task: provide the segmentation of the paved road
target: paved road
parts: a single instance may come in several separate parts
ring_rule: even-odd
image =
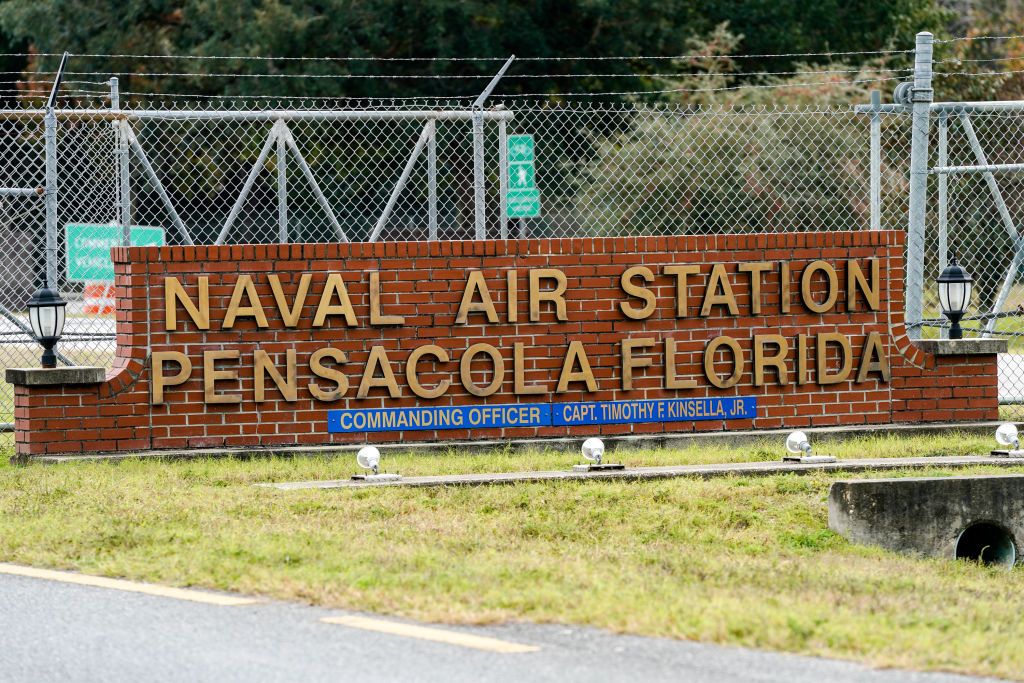
[[[345,613],[288,603],[268,602],[239,606],[221,606],[17,576],[0,575],[0,631],[5,635],[0,650],[0,680],[20,682],[83,680],[124,681],[356,681],[368,683],[379,681],[640,681],[824,683],[949,683],[984,680],[950,675],[871,670],[849,663],[668,640],[614,635],[591,629],[522,624],[483,628],[443,627],[449,632],[476,634],[516,644],[538,646],[533,652],[506,654],[325,623],[324,618],[345,617]]]

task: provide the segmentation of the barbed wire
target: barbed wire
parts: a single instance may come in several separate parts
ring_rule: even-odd
[[[329,79],[395,79],[444,80],[491,79],[493,74],[284,74],[257,74],[212,72],[75,72],[65,71],[66,76],[123,76],[145,78],[232,78]],[[768,71],[746,72],[667,72],[587,73],[504,74],[503,80],[510,79],[605,78],[662,78],[780,76],[850,74],[863,73],[863,69],[824,70]],[[884,70],[893,73],[912,73],[912,68]],[[106,85],[106,82],[72,80],[67,82]],[[31,72],[36,75],[53,76],[56,72]],[[0,74],[24,74],[24,72],[0,72]],[[19,80],[14,82],[39,82]]]
[[[295,57],[238,55],[171,55],[127,53],[118,54],[106,53],[70,53],[71,57],[122,59],[214,60],[255,61],[294,61],[335,62],[342,61],[379,62],[505,62],[509,56],[481,57],[392,57],[360,56],[338,57],[304,56]],[[912,53],[912,49],[890,50],[804,52],[800,53],[775,53],[720,55],[710,54],[658,55],[580,56],[516,57],[516,62],[603,61],[658,60],[707,59],[711,58],[734,59],[755,59],[801,57],[824,57],[866,55],[891,55]],[[61,57],[63,53],[51,52],[21,53],[0,53],[0,57]]]
[[[122,91],[120,95],[154,98],[186,98],[254,100],[316,100],[339,101],[359,101],[363,102],[382,101],[427,100],[442,101],[460,99],[475,99],[477,94],[440,96],[434,95],[391,97],[336,96],[318,95],[263,95],[180,93],[148,92],[138,91]]]
[[[933,44],[946,44],[958,42],[973,41],[984,41],[1007,40],[1011,40],[1024,38],[1024,35],[1006,35],[1004,36],[966,36],[940,40],[933,40]]]

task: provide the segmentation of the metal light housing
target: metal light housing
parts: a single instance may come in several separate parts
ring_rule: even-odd
[[[35,293],[27,304],[30,324],[34,337],[45,348],[41,359],[42,367],[47,368],[56,368],[57,359],[53,348],[62,336],[65,320],[65,312],[66,302],[62,300],[58,293],[44,286]]]
[[[809,456],[812,450],[807,435],[801,431],[794,431],[787,436],[786,441],[786,449],[791,453]]]
[[[605,451],[605,446],[602,440],[596,437],[592,437],[585,440],[582,446],[582,453],[583,457],[600,465]]]
[[[364,469],[372,470],[374,474],[378,474],[378,468],[381,456],[379,449],[374,446],[365,446],[359,450],[356,457],[358,465]]]
[[[949,334],[949,339],[962,339],[963,333],[959,323],[970,302],[973,288],[973,278],[964,268],[957,263],[955,254],[952,254],[950,263],[942,272],[937,280],[939,299],[943,313],[951,322]]]
[[[999,426],[995,433],[995,439],[1000,445],[1004,446],[1011,447],[1015,450],[1019,450],[1019,435],[1016,425],[1009,423],[1004,423]]]

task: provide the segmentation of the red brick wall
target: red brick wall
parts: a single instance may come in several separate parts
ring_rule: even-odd
[[[638,433],[998,419],[996,356],[932,357],[908,343],[903,325],[903,249],[901,232],[879,232],[412,243],[115,248],[118,347],[116,363],[101,386],[16,387],[16,447],[18,456],[151,449],[299,445],[373,441],[451,440],[563,436],[574,430],[563,427],[480,430],[411,431],[400,434],[327,434],[326,415],[331,408],[602,400],[703,396],[757,396],[756,420],[610,425],[573,428],[577,435]],[[856,363],[850,380],[837,384],[752,385],[751,334],[782,334],[790,340],[789,367],[795,371],[795,335],[833,331],[848,335],[857,351],[870,331],[882,333],[892,373],[889,383],[873,372],[865,382],[856,382]],[[881,311],[847,310],[842,292],[833,311],[815,315],[801,304],[799,275],[804,265],[818,258],[835,264],[844,293],[846,258],[866,262],[872,256],[880,262]],[[623,293],[619,276],[631,265],[647,265],[655,271],[670,264],[703,264],[700,276],[692,277],[689,317],[676,318],[674,282],[660,275],[650,287],[657,295],[657,310],[648,320],[629,321],[619,310],[619,302],[640,303]],[[519,323],[487,324],[483,315],[471,315],[467,325],[452,325],[470,270],[482,270],[502,321],[506,312],[505,272],[519,269]],[[458,357],[476,341],[498,346],[506,363],[506,379],[497,393],[485,399],[470,396],[459,383]],[[313,399],[304,386],[315,379],[307,365],[309,353],[327,345],[347,352],[350,389],[345,399],[327,404]],[[727,390],[713,388],[702,376],[700,358],[705,342],[718,334],[736,337],[747,355],[741,383]],[[165,332],[163,278],[174,275],[194,297],[199,275],[210,276],[211,328],[199,331],[179,304],[177,332]],[[424,373],[425,385],[447,376],[453,384],[447,395],[428,403],[413,396],[404,382],[405,360],[412,349],[428,342],[446,347],[454,362]],[[298,351],[298,401],[288,402],[269,381],[266,403],[253,402],[252,350],[258,345],[283,367],[286,348]],[[529,323],[526,280],[528,268],[559,268],[567,277],[568,322],[558,322],[546,303],[541,322]],[[238,381],[218,382],[218,390],[244,396],[238,404],[203,404],[202,350],[238,348],[242,357]],[[778,271],[764,276],[762,315],[751,316],[749,279],[736,275],[737,262],[786,261],[791,264],[792,313],[780,312]],[[336,317],[319,330],[310,326],[327,273],[342,272],[360,325],[350,330]],[[150,352],[179,349],[190,357],[195,370],[187,383],[166,388],[166,404],[151,405]],[[269,329],[259,330],[251,318],[241,319],[232,330],[219,329],[237,277],[251,273],[268,315]],[[377,388],[361,401],[354,396],[371,345],[385,346],[404,394],[396,400]],[[561,395],[553,392],[567,344],[582,340],[601,390],[586,394],[579,383]],[[714,263],[726,263],[741,315],[729,316],[718,306],[707,319],[698,316],[704,284]],[[278,273],[286,293],[294,293],[302,272],[314,275],[298,329],[284,329],[265,274]],[[653,367],[638,371],[633,391],[622,391],[619,342],[625,337],[656,337]],[[678,372],[698,380],[697,389],[668,391],[662,388],[661,339],[672,336],[681,346]],[[367,272],[380,271],[385,312],[406,315],[404,326],[369,327]],[[518,396],[513,393],[512,343],[526,344],[526,381],[547,384],[546,394]],[[473,375],[486,385],[486,376],[478,370]]]

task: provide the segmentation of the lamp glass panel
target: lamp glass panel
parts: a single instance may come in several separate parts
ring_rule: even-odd
[[[62,335],[63,329],[65,322],[65,308],[63,305],[55,307],[56,315],[56,322],[54,336],[59,337]]]
[[[961,312],[965,310],[967,297],[969,293],[969,284],[962,282],[950,282],[941,284],[940,291],[940,299],[943,306],[943,310],[954,312]]]
[[[55,332],[57,324],[57,307],[53,306],[43,306],[36,309],[39,319],[39,323],[40,337],[45,338],[55,336]]]
[[[40,329],[39,311],[39,307],[29,307],[29,317],[31,326],[34,336],[38,339],[42,337],[41,327]]]

